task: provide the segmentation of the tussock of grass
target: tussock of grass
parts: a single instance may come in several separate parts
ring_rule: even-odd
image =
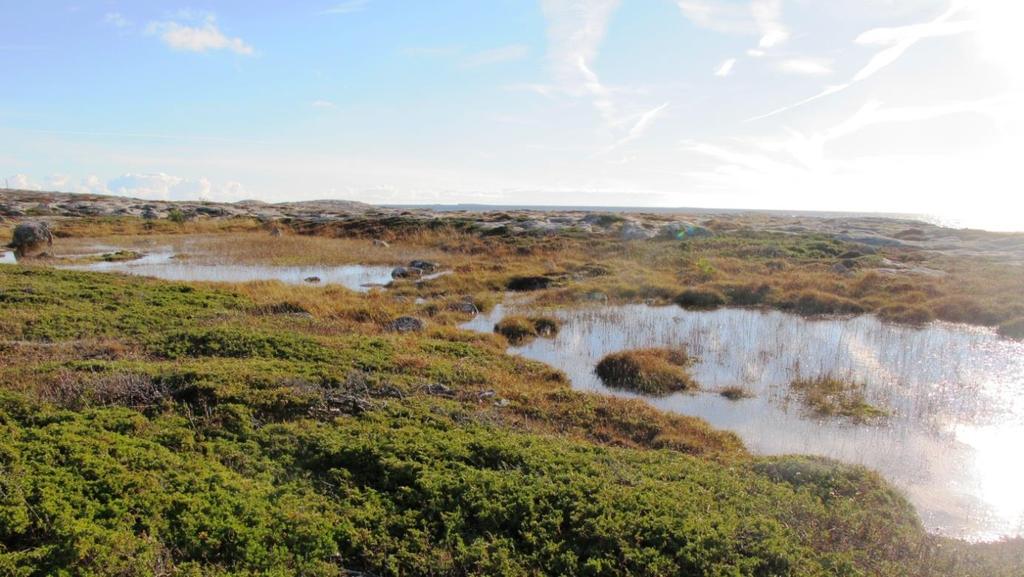
[[[808,410],[819,417],[843,417],[861,423],[867,422],[888,416],[888,412],[867,402],[864,395],[864,385],[826,375],[821,377],[797,379],[790,383],[791,393],[796,395]]]
[[[719,394],[723,397],[729,400],[736,401],[754,397],[753,393],[741,386],[728,386],[719,390]]]
[[[675,349],[641,349],[608,354],[598,363],[595,370],[598,375],[607,386],[653,395],[665,395],[673,392],[696,389],[697,385],[687,371],[687,367],[692,364],[692,360],[685,352]]]
[[[512,315],[504,318],[495,324],[494,331],[504,336],[512,345],[524,344],[538,337],[554,337],[560,328],[560,324],[556,319],[548,317],[528,317]]]
[[[678,294],[675,299],[676,304],[686,309],[703,310],[715,309],[725,305],[727,302],[726,297],[720,292],[711,288],[694,288],[687,289]]]

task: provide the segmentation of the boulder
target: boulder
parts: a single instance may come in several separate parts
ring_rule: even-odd
[[[624,240],[646,240],[654,237],[655,233],[634,222],[625,222],[620,230],[620,237]]]
[[[388,323],[385,328],[390,331],[402,333],[411,332],[418,332],[423,331],[426,325],[425,321],[415,317],[407,316],[401,316]]]
[[[408,268],[418,269],[425,273],[431,273],[436,271],[438,267],[437,263],[429,261],[421,260],[413,260],[408,264]]]
[[[423,272],[423,269],[412,267],[404,267],[400,266],[393,269],[390,276],[394,279],[416,278],[422,276]]]
[[[320,283],[321,281],[320,277],[316,276],[312,276],[304,278],[304,282],[309,283]]]
[[[44,222],[25,222],[17,226],[14,230],[9,248],[13,249],[15,253],[18,257],[35,256],[44,252],[48,247],[52,246],[53,241],[53,237],[48,224]]]

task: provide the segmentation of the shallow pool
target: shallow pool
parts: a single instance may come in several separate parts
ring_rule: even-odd
[[[511,351],[562,369],[570,378],[574,388],[624,396],[639,396],[605,388],[592,369],[604,354],[620,350],[660,346],[683,346],[699,360],[691,371],[705,391],[645,400],[662,409],[704,418],[714,426],[736,432],[753,452],[761,454],[797,453],[821,455],[874,468],[908,495],[930,531],[977,541],[1024,534],[1024,459],[1020,459],[1020,445],[1024,443],[1024,344],[1000,339],[991,330],[939,323],[919,329],[883,323],[871,316],[814,320],[774,311],[731,309],[695,313],[677,308],[628,305],[565,310],[553,313],[565,323],[555,339],[539,339]],[[788,401],[788,383],[796,377],[812,377],[825,374],[865,382],[868,401],[892,411],[892,417],[870,425],[809,415],[800,403]],[[502,305],[466,324],[465,328],[486,332],[511,309]],[[730,385],[741,385],[756,396],[732,402],[715,392]]]
[[[118,272],[175,281],[199,281],[239,283],[257,281],[275,280],[290,284],[311,284],[304,279],[318,277],[320,285],[341,285],[356,291],[367,291],[374,287],[387,284],[392,280],[390,274],[393,267],[387,266],[348,265],[338,266],[277,266],[227,263],[219,264],[191,262],[187,259],[176,258],[175,253],[162,251],[148,254],[136,260],[117,262],[100,262],[60,267],[76,270],[103,272]]]

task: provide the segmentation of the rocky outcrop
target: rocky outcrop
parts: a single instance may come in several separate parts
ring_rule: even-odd
[[[24,257],[37,256],[45,252],[53,243],[53,236],[47,223],[43,222],[25,222],[18,225],[14,230],[11,243],[8,245],[19,258]]]

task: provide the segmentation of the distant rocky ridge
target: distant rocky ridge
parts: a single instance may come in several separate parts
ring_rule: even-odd
[[[935,251],[950,255],[992,257],[1024,264],[1024,234],[948,228],[915,220],[877,216],[770,212],[702,209],[691,213],[599,212],[582,209],[556,209],[434,210],[430,208],[380,207],[360,202],[333,199],[270,204],[255,199],[228,203],[192,201],[155,201],[103,195],[0,189],[0,222],[66,218],[131,216],[147,219],[192,219],[246,217],[268,222],[288,222],[294,229],[315,235],[324,227],[343,226],[342,233],[377,238],[398,226],[433,226],[449,224],[482,234],[539,236],[565,233],[611,237],[633,241],[707,237],[726,230],[747,229],[792,234],[819,234],[863,246],[867,251],[885,247]]]

